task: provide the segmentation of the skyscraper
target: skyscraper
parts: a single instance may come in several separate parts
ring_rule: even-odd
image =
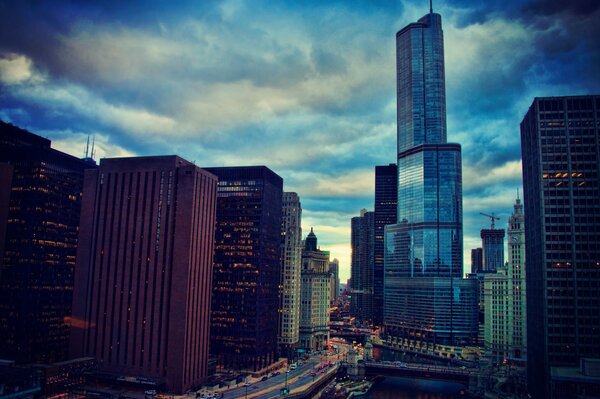
[[[331,275],[331,295],[330,293],[331,302],[334,303],[337,301],[339,294],[340,287],[339,272],[339,260],[335,257],[329,264],[329,272]]]
[[[374,212],[367,212],[364,208],[359,217],[351,218],[351,305],[350,312],[357,320],[366,322],[372,321],[373,315],[373,284],[374,248]]]
[[[482,248],[476,248],[471,250],[471,273],[475,274],[478,273],[482,272],[483,268],[483,257]]]
[[[48,363],[67,360],[70,329],[68,322],[72,309],[75,260],[77,247],[84,169],[95,168],[95,164],[88,163],[52,148],[49,140],[0,121],[0,358],[16,360],[21,363],[37,362]]]
[[[386,225],[396,224],[397,219],[398,191],[397,164],[390,164],[382,166],[376,166],[375,171],[375,192],[374,215],[374,240],[373,287],[373,322],[377,325],[382,325],[383,319],[384,265],[384,229]]]
[[[212,256],[213,252],[217,180],[215,176],[176,156],[101,159],[99,170],[86,170],[84,186],[73,307],[71,353],[73,357],[91,356],[97,358],[99,371],[127,381],[151,382],[180,393],[200,384],[207,375]]]
[[[301,295],[300,347],[311,350],[324,350],[329,340],[329,322],[331,273],[329,271],[329,252],[318,249],[316,236],[312,228],[305,241],[305,246],[302,254]]]
[[[583,358],[600,358],[600,248],[600,96],[536,97],[520,124],[523,167],[523,186],[524,190],[526,253],[527,347],[529,388],[536,398],[550,397],[549,388],[564,381],[574,386],[585,384],[586,375],[581,373],[579,382],[568,380],[571,370],[578,367]]]
[[[289,358],[293,357],[299,341],[300,309],[300,297],[302,252],[301,205],[299,196],[293,192],[283,192],[283,199],[282,230],[281,282],[279,331],[278,342],[282,353]]]
[[[524,233],[525,229],[523,207],[518,197],[514,205],[514,210],[508,222],[508,262],[491,273],[485,273],[481,275],[481,282],[484,286],[485,318],[484,337],[486,349],[494,361],[502,361],[507,358],[516,359],[526,358],[525,323],[526,318],[525,303],[525,240]]]
[[[504,267],[504,239],[505,233],[504,229],[481,229],[480,234],[482,241],[482,270],[479,272],[492,273],[499,269]]]
[[[397,62],[398,186],[398,223],[385,228],[385,267],[384,324],[389,337],[414,347],[424,344],[463,345],[471,343],[477,336],[477,294],[475,281],[462,279],[462,199],[461,148],[459,144],[448,144],[446,140],[446,117],[443,38],[440,15],[431,12],[416,22],[408,25],[396,34]]]
[[[217,194],[217,224],[213,273],[213,291],[211,317],[211,352],[222,366],[235,370],[260,371],[276,361],[278,327],[279,289],[281,274],[281,240],[283,179],[265,166],[250,166],[246,167],[222,167],[205,169],[219,178]]]

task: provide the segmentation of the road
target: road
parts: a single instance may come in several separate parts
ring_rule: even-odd
[[[286,386],[286,373],[284,372],[276,376],[272,376],[265,381],[260,381],[247,386],[241,385],[236,388],[223,392],[223,399],[245,398],[252,399],[266,399],[279,397],[280,390]],[[311,371],[321,363],[329,361],[335,363],[342,360],[348,348],[343,345],[339,345],[340,353],[329,356],[324,355],[314,355],[304,361],[302,365],[298,366],[296,370],[290,370],[287,374],[287,386],[290,391],[308,384],[316,380],[319,376],[311,376]]]

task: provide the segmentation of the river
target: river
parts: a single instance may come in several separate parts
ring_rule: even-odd
[[[466,389],[460,384],[436,381],[421,380],[393,377],[386,377],[385,380],[378,382],[369,392],[365,397],[369,399],[464,399],[469,397],[460,393]]]

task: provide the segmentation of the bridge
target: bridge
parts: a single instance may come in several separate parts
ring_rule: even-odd
[[[468,386],[471,377],[477,377],[477,370],[473,369],[432,365],[413,363],[398,363],[365,361],[358,364],[359,369],[364,367],[364,374],[367,376],[381,375],[432,380],[437,380],[460,383]]]

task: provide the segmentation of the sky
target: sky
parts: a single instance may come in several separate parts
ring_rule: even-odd
[[[340,260],[340,276],[343,281],[350,276],[350,218],[374,206],[374,166],[396,162],[395,32],[427,13],[430,5],[424,0],[282,1],[239,0],[215,1],[0,1],[0,119],[51,139],[53,147],[81,158],[88,135],[95,137],[96,158],[129,156],[177,154],[201,166],[266,165],[284,178],[284,190],[297,192],[301,196],[303,235],[313,226],[321,247]],[[471,248],[482,246],[478,231],[490,224],[479,212],[494,213],[502,219],[496,225],[505,227],[522,180],[519,124],[535,96],[600,94],[600,3],[596,0],[485,0],[435,0],[434,11],[442,15],[445,46],[448,141],[462,144],[465,272],[469,269]]]

